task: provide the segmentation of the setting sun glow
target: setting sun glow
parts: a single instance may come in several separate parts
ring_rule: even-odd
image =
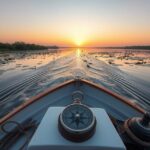
[[[76,47],[77,46],[83,46],[84,42],[84,40],[79,38],[75,40]]]
[[[38,0],[40,1],[31,0],[29,1],[25,0],[19,1],[19,0],[15,3],[11,0],[5,1],[0,1],[0,11],[1,9],[0,18],[0,26],[1,24],[0,33],[0,42],[12,43],[16,41],[21,41],[29,43],[34,43],[47,45],[68,46],[75,46],[80,47],[89,46],[113,46],[136,45],[148,45],[150,42],[150,18],[149,20],[150,12],[150,1],[144,0],[135,2],[130,0],[114,2],[112,2],[116,0],[111,0],[109,4],[106,0],[88,0],[84,1],[78,0],[54,0],[46,1]]]

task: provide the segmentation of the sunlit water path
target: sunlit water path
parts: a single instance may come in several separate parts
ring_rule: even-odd
[[[149,93],[150,85],[150,79],[139,78],[137,75],[135,76],[127,70],[126,72],[123,68],[122,70],[120,64],[119,66],[108,63],[102,59],[106,57],[99,58],[98,54],[93,54],[83,49],[75,49],[77,50],[72,50],[57,52],[51,55],[46,56],[42,55],[44,62],[42,62],[42,59],[35,55],[30,55],[35,59],[32,59],[33,63],[31,63],[29,58],[29,62],[26,57],[25,57],[27,63],[30,63],[28,69],[21,70],[16,68],[11,71],[4,72],[0,77],[0,116],[4,115],[31,97],[41,92],[50,87],[55,86],[68,80],[76,78],[77,76],[103,86],[125,97],[129,98],[132,102],[136,103],[145,109],[150,109],[150,91]],[[13,62],[9,64],[10,65],[15,66],[16,64],[21,65],[21,62]],[[0,68],[6,69],[10,69],[8,65],[4,65]],[[150,73],[150,67],[146,65],[147,69],[147,74]],[[25,66],[21,68],[27,68],[27,65]],[[146,59],[148,64],[149,58]],[[21,61],[25,61],[25,60],[18,60]]]

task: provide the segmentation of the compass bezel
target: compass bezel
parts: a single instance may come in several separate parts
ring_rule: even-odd
[[[58,124],[59,130],[62,135],[63,136],[67,139],[72,140],[70,141],[80,142],[84,141],[88,139],[95,133],[96,127],[96,118],[93,113],[89,107],[83,104],[77,103],[73,104],[71,104],[66,107],[61,113],[59,116],[59,120]],[[67,109],[71,107],[76,106],[74,105],[79,106],[86,108],[89,112],[90,111],[92,118],[92,120],[90,124],[86,127],[82,129],[74,129],[69,127],[64,123],[63,118],[63,114],[66,110]]]

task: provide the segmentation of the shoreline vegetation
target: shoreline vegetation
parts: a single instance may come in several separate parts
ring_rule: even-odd
[[[88,48],[101,49],[122,49],[133,50],[131,49],[136,50],[150,50],[150,45],[144,46],[146,45],[142,46],[143,45],[139,46],[117,46],[119,47],[114,46],[106,47],[108,46],[99,47],[101,46],[93,47],[94,46],[90,47],[85,47],[87,46],[79,47],[58,47],[61,48]]]
[[[98,48],[111,49],[137,49],[150,50],[150,45],[146,45],[148,46],[130,46],[116,47],[100,47]]]
[[[30,44],[22,42],[16,42],[11,44],[9,43],[1,43],[0,41],[0,51],[17,51],[32,50],[43,50],[52,49],[67,48],[78,48],[76,47],[60,47],[55,45],[51,46],[47,46],[34,44]],[[78,47],[81,48],[93,48],[100,49],[98,48],[103,49],[128,49],[132,50],[130,49],[141,50],[150,50],[150,45],[138,46],[139,45],[135,46],[137,45],[133,46],[122,46],[116,47],[118,46],[114,46],[106,47],[108,46],[98,47],[100,46],[94,47]]]
[[[53,49],[57,49],[60,47],[56,46],[46,46],[34,44],[30,44],[22,42],[16,42],[11,44],[9,43],[0,43],[0,51],[10,51],[8,50],[13,51],[17,51],[32,50],[40,50]]]

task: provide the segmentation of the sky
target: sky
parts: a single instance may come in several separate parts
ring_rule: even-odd
[[[0,0],[0,42],[7,42],[11,43],[17,41],[23,41],[29,43],[35,43],[45,45],[72,46],[114,46],[137,45],[150,45],[150,0]]]

